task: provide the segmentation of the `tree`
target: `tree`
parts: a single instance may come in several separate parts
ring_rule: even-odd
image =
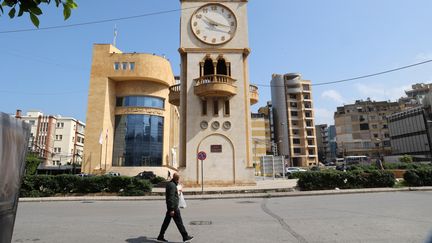
[[[405,155],[401,157],[400,156],[399,161],[405,163],[409,163],[413,162],[413,160],[412,156],[408,155]]]
[[[36,153],[28,153],[26,157],[26,162],[25,166],[26,170],[26,175],[35,175],[38,167],[41,162],[42,162],[40,158],[38,157]]]
[[[15,16],[19,17],[23,15],[24,13],[28,13],[33,24],[37,27],[39,27],[39,20],[38,16],[42,14],[42,9],[41,11],[40,5],[44,4],[48,5],[55,1],[56,7],[63,6],[63,11],[64,19],[67,20],[71,14],[71,10],[78,7],[74,0],[0,0],[1,3],[0,8],[0,15],[3,15],[5,10],[8,8],[10,9],[8,13],[10,18],[14,18]],[[16,16],[17,10],[18,8],[18,13]]]

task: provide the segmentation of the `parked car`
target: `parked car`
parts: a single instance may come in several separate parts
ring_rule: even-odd
[[[112,176],[120,176],[120,173],[116,172],[110,172],[105,175]]]
[[[81,174],[77,174],[77,176],[82,177],[89,177],[93,175],[85,173],[79,173]]]
[[[287,167],[286,170],[285,174],[287,175],[291,175],[292,173],[301,172],[306,172],[307,170],[301,168],[295,167]]]
[[[142,171],[144,172],[140,172],[137,176],[134,176],[137,178],[150,180],[156,178],[156,175],[151,171]]]

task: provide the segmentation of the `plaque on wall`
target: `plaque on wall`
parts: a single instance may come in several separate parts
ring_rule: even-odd
[[[210,151],[213,153],[221,153],[222,151],[222,145],[210,145]]]

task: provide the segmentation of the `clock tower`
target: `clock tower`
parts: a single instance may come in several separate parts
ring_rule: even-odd
[[[250,52],[248,40],[247,0],[181,0],[182,11],[180,29],[180,43],[181,67],[180,84],[171,86],[169,99],[171,103],[180,106],[180,127],[179,170],[182,176],[182,182],[190,186],[200,186],[203,182],[206,186],[250,185],[255,183],[252,158],[250,105],[258,101],[257,87],[249,84],[248,63],[247,59]],[[199,151],[203,151],[208,155],[202,164],[197,157]]]

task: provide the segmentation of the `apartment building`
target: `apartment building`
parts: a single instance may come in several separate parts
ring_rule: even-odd
[[[319,161],[323,163],[330,160],[331,154],[330,156],[329,136],[328,132],[329,133],[327,124],[322,124],[318,125],[315,125],[316,137],[318,153],[318,157]]]
[[[57,166],[75,163],[76,164],[81,164],[84,147],[85,131],[85,123],[82,122],[72,117],[63,117],[60,115],[45,115],[40,111],[28,111],[25,116],[22,116],[20,110],[18,110],[16,116],[27,122],[31,125],[31,131],[29,143],[29,150],[38,153],[39,157],[43,158],[43,166]]]
[[[350,104],[338,107],[334,115],[336,130],[338,151],[340,156],[346,156],[365,155],[374,158],[392,154],[387,117],[388,116],[401,110],[399,103],[386,101],[373,101],[369,99],[365,101],[361,100],[357,100],[354,104]]]
[[[405,108],[409,108],[418,106],[422,104],[424,99],[426,95],[432,91],[432,83],[427,84],[425,83],[417,83],[412,85],[410,90],[405,90],[406,97],[402,97],[399,99],[399,103]]]
[[[271,149],[270,129],[269,126],[268,118],[265,114],[259,113],[251,113],[251,120],[252,134],[253,148],[252,150],[253,154],[253,160],[255,165],[259,164],[261,157],[267,155],[268,149]]]
[[[311,81],[302,79],[301,75],[297,73],[289,73],[284,75],[276,74],[272,74],[271,87],[271,91],[275,137],[275,143],[277,143],[279,155],[283,155],[289,160],[291,165],[296,166],[310,166],[318,164],[318,160],[315,131],[313,103],[311,85]]]

